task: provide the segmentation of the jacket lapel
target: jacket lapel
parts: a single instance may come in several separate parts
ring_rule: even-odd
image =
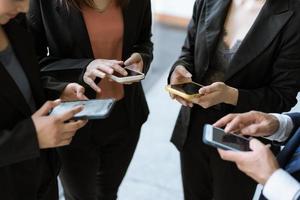
[[[43,88],[40,75],[39,70],[38,62],[36,57],[33,45],[33,40],[32,38],[24,26],[16,24],[18,22],[12,22],[12,25],[9,26],[7,30],[8,35],[15,54],[19,61],[24,71],[30,85],[32,94],[34,98],[37,107],[39,107],[43,102],[45,98],[44,97]],[[25,41],[24,38],[28,38]]]
[[[206,38],[208,54],[210,59],[211,59],[211,57],[214,53],[215,48],[222,32],[229,7],[231,3],[231,0],[208,0],[210,1],[206,1],[205,21],[206,33]]]
[[[132,35],[135,35],[133,31],[136,29],[133,27],[133,23],[131,22],[136,20],[133,14],[131,13],[136,13],[136,8],[135,3],[130,0],[128,0],[128,2],[127,6],[124,7],[122,11],[123,13],[124,32],[123,39],[123,50],[122,59],[125,60],[129,57],[130,57],[133,52],[132,51],[132,46],[134,39],[133,37],[132,39]]]
[[[61,17],[62,19],[69,28],[72,37],[74,42],[74,49],[79,49],[82,51],[79,55],[83,55],[87,58],[94,58],[94,57],[91,44],[89,37],[88,31],[85,24],[83,16],[81,11],[75,8],[70,7],[68,11],[66,7],[62,6],[57,6],[56,10]],[[125,55],[125,52],[129,52],[130,45],[131,41],[130,37],[131,33],[129,32],[131,24],[131,17],[130,12],[134,13],[135,11],[131,5],[130,0],[127,7],[126,5],[122,10],[123,12],[124,27],[123,52],[123,56],[122,54],[123,59],[127,59],[126,58],[131,55]],[[82,42],[82,41],[86,41],[87,42]]]
[[[265,4],[255,22],[244,39],[240,47],[233,58],[232,62],[231,62],[225,77],[225,81],[227,80],[244,67],[260,54],[266,49],[291,17],[293,13],[292,11],[288,11],[288,1],[274,0],[267,0],[266,4]]]
[[[87,29],[83,18],[82,13],[79,9],[71,7],[67,8],[64,6],[60,6],[59,3],[56,9],[62,20],[69,29],[70,35],[73,39],[72,38],[73,44],[73,48],[74,50],[78,49],[80,51],[80,55],[87,58],[94,58],[94,57]]]
[[[1,79],[0,90],[2,91],[0,95],[2,97],[16,108],[23,114],[26,116],[30,115],[31,113],[31,111],[24,97],[20,91],[18,87],[12,78],[9,74],[4,67],[0,61],[0,75]]]
[[[38,69],[36,57],[34,55],[33,47],[31,41],[25,40],[23,38],[30,38],[28,33],[25,28],[18,24],[18,20],[21,19],[21,20],[25,19],[23,15],[12,21],[4,27],[9,39],[10,43],[19,62],[25,73],[28,80],[37,106],[39,106],[43,103],[44,97],[42,86]],[[6,91],[1,94],[5,98],[21,111],[21,112],[27,116],[31,114],[30,108],[27,102],[21,92],[19,88],[4,67],[5,66],[0,66],[1,81],[6,84],[1,84],[0,87],[1,91]]]

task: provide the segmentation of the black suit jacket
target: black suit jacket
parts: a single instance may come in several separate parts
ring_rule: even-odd
[[[87,66],[94,58],[87,30],[80,10],[70,7],[69,9],[58,0],[31,0],[31,7],[28,15],[28,19],[32,32],[35,37],[37,52],[40,58],[40,64],[42,67],[42,72],[54,75],[57,79],[66,80],[78,81],[82,83],[81,76]],[[130,0],[128,5],[123,9],[124,23],[123,60],[129,57],[133,52],[137,52],[142,55],[144,63],[144,73],[148,71],[152,58],[153,46],[151,40],[151,7],[150,0]],[[142,124],[146,121],[149,112],[142,87],[140,82],[129,86],[125,86],[125,98],[129,114],[130,123],[133,128],[140,128]],[[91,98],[95,97],[95,92],[89,87],[87,87],[87,95]],[[49,56],[47,56],[47,48],[49,48]]]
[[[50,182],[56,179],[57,169],[57,158],[55,152],[51,150],[40,150],[39,147],[35,127],[31,118],[32,114],[30,108],[15,82],[0,62],[0,105],[1,109],[0,126],[0,199],[11,200],[31,200],[40,199],[46,191]],[[29,81],[37,107],[39,107],[44,103],[45,99],[37,61],[36,57],[34,53],[33,41],[25,26],[25,16],[21,16],[5,25],[4,29],[8,36],[11,45]],[[59,86],[57,84],[56,89],[63,89],[65,85]]]
[[[287,115],[291,117],[292,121],[293,121],[294,129],[291,134],[289,138],[284,145],[286,145],[285,146],[281,152],[277,155],[277,159],[280,167],[283,169],[284,169],[292,158],[295,152],[300,145],[300,113],[288,113]],[[295,168],[291,175],[299,182],[300,182],[300,166],[297,166],[297,168]],[[266,200],[266,199],[262,194],[259,199],[260,200]],[[300,200],[300,196],[296,199]]]
[[[246,36],[231,62],[225,75],[225,83],[230,86],[237,88],[239,92],[238,102],[236,106],[221,104],[219,109],[202,109],[203,117],[199,120],[198,124],[213,123],[221,117],[229,113],[236,112],[244,112],[252,110],[258,110],[266,112],[278,112],[289,111],[292,106],[296,104],[296,95],[299,89],[300,82],[300,3],[296,0],[268,0],[262,9],[254,24]],[[196,0],[194,7],[193,16],[188,27],[188,33],[182,50],[181,55],[172,68],[170,73],[172,73],[175,67],[180,64],[184,66],[192,73],[194,81],[201,83],[209,67],[215,51],[216,46],[222,32],[231,0]],[[187,136],[187,131],[190,125],[190,119],[191,109],[182,106],[175,128],[172,140],[180,150],[185,143]],[[200,135],[202,130],[198,130]]]

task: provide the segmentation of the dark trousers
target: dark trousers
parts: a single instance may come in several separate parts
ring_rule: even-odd
[[[125,110],[124,106],[116,105],[114,110],[109,119],[93,121],[91,127],[91,140],[89,145],[77,146],[72,145],[67,147],[62,148],[58,151],[62,161],[62,169],[60,173],[60,177],[65,191],[66,200],[113,200],[117,199],[117,195],[118,189],[125,175],[135,150],[140,134],[140,127],[134,130],[128,126],[128,118],[124,110]]]
[[[202,142],[202,131],[203,127],[201,124],[197,123],[201,117],[194,113],[192,115],[191,124],[188,135],[188,138],[182,152],[180,153],[182,174],[185,200],[252,200],[256,187],[256,183],[250,178],[238,170],[238,169],[234,163],[221,160],[220,156],[215,148],[208,146]]]

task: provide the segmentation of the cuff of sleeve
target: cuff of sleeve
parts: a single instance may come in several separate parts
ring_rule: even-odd
[[[278,142],[283,142],[288,138],[290,134],[293,129],[293,123],[290,117],[289,116],[275,113],[270,114],[272,115],[278,119],[279,123],[279,127],[277,131],[272,135],[268,137],[265,137],[265,138],[270,140],[274,140]]]
[[[297,194],[300,189],[300,184],[289,174],[283,170],[279,169],[273,173],[266,183],[263,190],[263,194],[267,199],[276,200],[291,200],[295,199]]]

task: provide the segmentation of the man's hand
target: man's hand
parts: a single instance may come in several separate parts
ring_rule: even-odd
[[[218,149],[220,155],[222,159],[229,161],[235,162],[238,168],[259,183],[264,185],[270,177],[279,167],[279,166],[275,157],[270,150],[268,146],[266,146],[262,143],[255,139],[250,140],[250,149],[253,151],[246,152],[242,152],[226,151]]]
[[[224,117],[217,121],[214,125],[216,127],[221,127],[219,128],[225,127],[225,132],[240,133],[238,134],[253,136],[269,136],[273,134],[278,130],[279,126],[279,122],[276,117],[270,114],[254,111],[253,111],[241,114],[230,114]]]
[[[192,80],[192,75],[191,73],[187,71],[185,67],[181,65],[178,65],[174,70],[170,78],[170,84],[179,84],[189,82],[193,81]],[[184,106],[186,106],[193,107],[193,103],[186,100],[176,95],[172,94],[170,94],[171,98],[174,99],[175,99]]]
[[[67,122],[69,120],[83,109],[82,107],[78,107],[74,108],[69,111],[57,116],[48,116],[49,112],[55,107],[60,104],[60,101],[48,101],[37,111],[32,115],[32,119],[36,129],[38,142],[40,149],[51,148],[58,147],[70,144],[71,141],[77,130],[83,127],[87,122],[82,120],[75,121],[71,121]]]
[[[67,85],[60,97],[60,99],[64,101],[81,100],[87,100],[88,98],[84,95],[85,91],[85,88],[82,86],[76,83],[71,83]]]

